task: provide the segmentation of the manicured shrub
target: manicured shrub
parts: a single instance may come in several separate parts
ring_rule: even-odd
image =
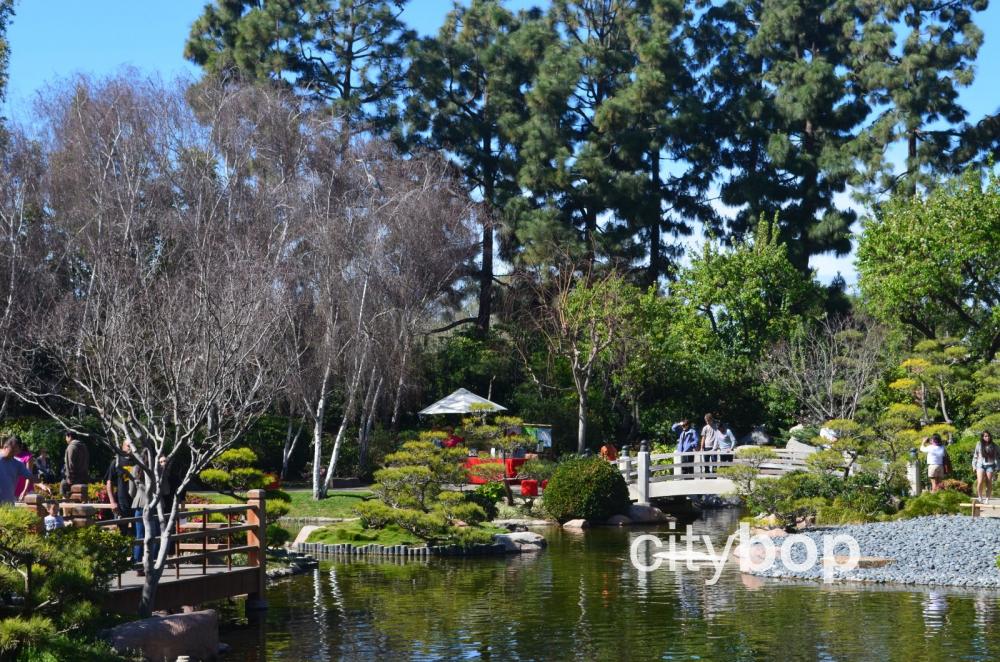
[[[626,513],[630,505],[627,485],[616,467],[604,460],[593,457],[589,458],[574,458],[560,463],[549,480],[544,497],[544,506],[549,515],[560,522],[576,519],[603,521],[616,514]]]
[[[266,542],[268,547],[282,547],[290,540],[291,536],[290,532],[277,524],[268,524],[266,531]]]
[[[475,490],[465,493],[465,499],[471,503],[478,505],[484,511],[486,520],[494,520],[497,516],[497,502],[504,497],[504,489],[502,484],[492,482],[478,486]]]
[[[916,497],[911,498],[906,501],[903,509],[897,514],[896,518],[903,519],[933,515],[956,514],[962,512],[961,504],[968,502],[968,496],[956,491],[948,490],[940,490],[936,493],[926,492]]]

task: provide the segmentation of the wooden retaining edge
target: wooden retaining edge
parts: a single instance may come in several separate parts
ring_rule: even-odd
[[[318,554],[353,557],[390,557],[408,559],[419,559],[433,557],[456,557],[506,555],[506,547],[500,543],[485,543],[468,546],[450,545],[428,546],[413,546],[403,545],[385,546],[373,544],[358,546],[345,543],[333,544],[304,542],[293,546],[293,551],[304,554]]]

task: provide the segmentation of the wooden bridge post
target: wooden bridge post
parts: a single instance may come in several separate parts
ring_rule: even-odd
[[[650,467],[650,455],[647,443],[644,440],[637,455],[637,483],[638,501],[639,505],[649,505]]]
[[[72,484],[70,490],[69,500],[78,503],[85,503],[87,500],[87,484]]]
[[[683,474],[683,468],[681,465],[683,461],[683,454],[679,451],[675,451],[673,457],[673,461],[674,465],[673,470],[673,475],[678,476]]]
[[[247,531],[247,545],[257,547],[248,553],[248,564],[258,568],[257,587],[256,592],[248,594],[246,605],[247,610],[259,610],[268,608],[265,597],[266,573],[266,498],[264,490],[257,489],[248,491],[246,518],[248,525],[253,525],[257,528]]]
[[[44,525],[43,521],[47,514],[46,504],[42,496],[36,493],[30,493],[24,496],[23,502],[25,506],[35,512],[39,518],[36,529],[36,533],[44,533]]]

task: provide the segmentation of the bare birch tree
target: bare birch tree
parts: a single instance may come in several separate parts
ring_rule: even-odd
[[[136,485],[145,497],[142,515],[145,526],[144,584],[139,611],[150,613],[177,519],[177,500],[168,499],[168,492],[180,492],[219,454],[233,445],[269,404],[280,382],[280,366],[275,365],[283,302],[280,297],[284,226],[280,168],[263,168],[273,131],[254,130],[246,108],[284,108],[280,103],[268,104],[266,91],[220,91],[197,118],[181,89],[125,76],[100,82],[82,79],[46,98],[38,109],[48,169],[45,196],[48,224],[63,243],[54,245],[45,266],[51,274],[67,273],[63,287],[42,299],[21,298],[14,304],[25,323],[23,334],[3,338],[1,380],[4,387],[72,429],[80,413],[96,417],[107,436],[100,440],[119,452],[125,439],[130,443],[129,461],[137,467]],[[168,485],[168,476],[176,465],[183,467],[179,484]]]

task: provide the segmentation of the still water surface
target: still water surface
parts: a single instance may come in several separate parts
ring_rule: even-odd
[[[629,541],[645,531],[603,528],[575,534],[556,529],[545,531],[550,548],[539,554],[500,559],[436,560],[425,562],[325,563],[320,570],[275,584],[268,591],[269,610],[260,617],[243,618],[234,613],[221,638],[233,647],[229,660],[444,660],[467,659],[500,660],[647,660],[1000,660],[1000,592],[847,586],[765,580],[743,576],[731,563],[716,586],[705,586],[709,571],[639,573],[629,563]],[[695,533],[709,533],[718,549],[737,525],[736,511],[713,512],[694,523]]]

